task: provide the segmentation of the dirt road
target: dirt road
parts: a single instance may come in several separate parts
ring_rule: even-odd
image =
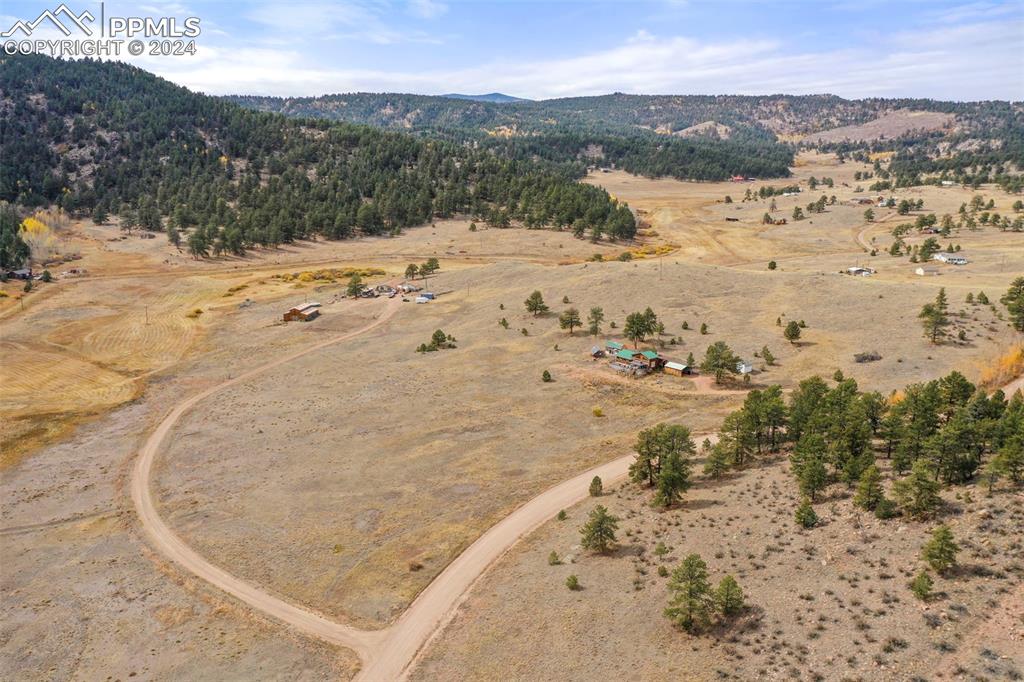
[[[590,480],[597,474],[608,486],[626,477],[633,454],[626,455],[582,473],[553,487],[529,501],[490,529],[454,560],[419,596],[392,627],[381,630],[362,630],[333,621],[318,613],[280,599],[210,563],[184,543],[161,519],[154,503],[150,482],[154,460],[168,434],[182,416],[201,402],[224,389],[328,346],[352,339],[385,323],[400,307],[400,298],[388,302],[382,314],[368,325],[282,357],[211,387],[179,403],[164,418],[143,445],[133,473],[131,495],[141,523],[148,538],[160,552],[186,570],[261,612],[316,638],[352,649],[359,655],[364,664],[359,680],[391,680],[401,678],[423,648],[448,622],[475,582],[519,540],[563,510],[588,497]]]
[[[365,661],[382,638],[383,632],[363,631],[334,622],[321,615],[289,603],[266,593],[205,560],[183,542],[161,519],[154,504],[150,482],[154,459],[168,433],[183,415],[204,400],[224,389],[252,378],[264,372],[324,348],[353,338],[384,324],[399,310],[401,298],[388,300],[382,314],[371,323],[363,327],[284,356],[211,387],[177,404],[161,422],[143,445],[134,469],[131,485],[131,495],[142,526],[153,545],[166,557],[177,563],[183,568],[264,613],[287,623],[301,631],[321,639],[351,648]]]

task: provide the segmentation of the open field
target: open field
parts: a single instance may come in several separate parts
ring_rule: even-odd
[[[716,388],[705,377],[624,379],[587,355],[595,341],[619,338],[626,314],[652,306],[667,333],[649,343],[678,361],[722,339],[758,369],[751,384],[793,386],[804,377],[841,370],[866,389],[886,392],[960,368],[970,379],[1019,337],[988,307],[963,305],[965,294],[984,289],[994,301],[1024,265],[1024,238],[988,229],[953,236],[974,262],[934,278],[915,278],[906,259],[868,255],[858,238],[884,245],[889,222],[863,223],[863,207],[838,205],[807,220],[782,226],[760,226],[767,202],[740,202],[747,184],[652,181],[610,172],[591,178],[644,212],[650,231],[638,245],[590,244],[563,232],[468,229],[468,221],[443,221],[394,238],[299,244],[242,257],[194,261],[157,239],[119,238],[116,227],[77,224],[70,237],[90,275],[41,285],[22,299],[15,283],[5,284],[1,414],[5,425],[0,538],[6,559],[0,663],[23,678],[120,676],[277,678],[352,677],[359,664],[356,655],[280,627],[153,552],[134,515],[127,484],[136,454],[150,432],[182,401],[261,365],[363,327],[392,305],[394,315],[366,332],[226,386],[182,415],[155,456],[151,489],[162,520],[201,557],[264,593],[359,628],[385,628],[475,538],[547,487],[628,453],[638,429],[669,419],[709,432],[744,398],[745,384]],[[507,614],[489,595],[535,594],[557,603],[611,593],[597,588],[572,596],[529,558],[553,541],[564,552],[582,511],[575,510],[571,528],[548,526],[489,575],[418,675],[454,677],[457,663],[486,677],[518,668],[488,650],[491,635],[467,646],[468,627],[504,627]],[[700,517],[701,540],[648,509],[626,488],[613,499],[649,539],[660,524],[680,547],[713,541],[724,511],[749,523],[763,545],[778,528],[767,509],[742,508],[749,495],[787,494],[780,467],[766,467],[700,493],[708,506],[677,513]],[[376,268],[375,281],[397,281],[407,263],[438,257],[443,269],[425,284],[440,297],[429,305],[343,298],[345,277],[315,276],[316,271]],[[658,589],[632,592],[633,562],[579,559],[594,569],[592,584],[623,585],[620,606],[646,621],[671,658],[678,637],[661,622]],[[825,192],[853,198],[852,173],[865,167],[815,155],[802,157],[793,182],[830,175],[837,187],[777,200],[779,217]],[[965,342],[932,346],[923,339],[915,313],[945,285]],[[605,309],[604,333],[599,339],[558,329],[557,314],[568,307]],[[974,193],[958,188],[918,188],[904,194],[925,198],[925,212],[953,212]],[[743,565],[767,612],[769,590],[792,568],[782,562],[768,570]],[[602,611],[608,633],[589,649],[594,660],[636,661],[605,647],[629,622]],[[281,311],[309,299],[323,302],[321,318],[307,324],[280,324]],[[955,596],[969,608],[949,633],[966,632],[995,588],[995,582],[976,594]],[[841,564],[850,522],[842,500],[826,529]],[[921,532],[912,527],[863,551],[875,564]],[[597,673],[555,646],[541,670]],[[455,337],[457,348],[419,355],[414,350],[439,328]],[[537,318],[525,312],[522,301],[537,288],[553,311]],[[615,262],[618,253],[678,244],[663,256]],[[800,344],[786,343],[779,325],[793,319],[807,322]],[[857,262],[879,269],[871,279],[838,274]],[[538,642],[525,635],[504,645],[513,653]],[[768,368],[754,355],[768,345],[779,363]],[[1008,196],[985,189],[1003,213],[1010,213]],[[1021,514],[1013,499],[998,498],[1002,515]],[[853,353],[871,350],[883,358],[857,365]],[[575,612],[571,627],[584,627],[594,617]],[[143,653],[105,657],[104,648]]]

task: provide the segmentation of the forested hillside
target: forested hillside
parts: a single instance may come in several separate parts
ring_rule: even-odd
[[[0,200],[28,206],[56,203],[75,214],[92,213],[98,220],[114,212],[148,230],[167,229],[171,236],[195,226],[188,244],[201,250],[242,252],[250,244],[273,245],[314,234],[340,239],[357,233],[381,234],[465,211],[502,227],[517,219],[536,227],[570,227],[593,238],[629,239],[635,232],[634,216],[600,189],[575,182],[584,170],[580,163],[557,163],[505,157],[456,139],[424,139],[360,125],[295,119],[248,110],[226,101],[196,94],[139,69],[121,63],[56,60],[39,56],[5,57],[0,68],[0,153],[4,160],[0,174]]]
[[[634,173],[653,177],[666,176],[692,180],[722,180],[736,174],[761,177],[787,177],[793,161],[793,149],[777,142],[772,131],[732,102],[751,98],[661,97],[618,95],[557,100],[496,103],[417,95],[359,93],[311,98],[280,98],[237,96],[227,99],[250,108],[295,116],[325,118],[413,132],[430,137],[442,136],[473,140],[479,145],[515,159],[539,156],[551,161],[614,165]],[[730,132],[719,136],[717,127],[694,133],[685,130],[713,119]]]
[[[236,97],[229,98],[251,109],[361,123],[427,134],[478,134],[486,142],[511,138],[513,149],[546,150],[546,158],[569,159],[588,158],[593,162],[614,163],[636,174],[716,181],[735,173],[760,177],[785,176],[792,161],[792,146],[776,143],[783,138],[794,145],[866,157],[871,152],[896,152],[891,170],[897,185],[919,184],[942,175],[966,183],[997,182],[1010,191],[1021,191],[1020,161],[1024,158],[1024,106],[1010,102],[952,102],[910,98],[849,100],[830,95],[713,96],[613,95],[495,104],[416,95],[359,93],[306,98]],[[932,112],[951,116],[951,125],[941,130],[915,130],[873,139],[817,139],[807,136],[842,127],[868,123],[893,112]]]

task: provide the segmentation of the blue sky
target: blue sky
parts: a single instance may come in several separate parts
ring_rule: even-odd
[[[365,0],[274,2],[209,2],[197,0],[128,3],[115,0],[104,3],[107,16],[198,16],[203,23],[196,56],[134,58],[130,61],[193,89],[215,94],[244,93],[292,96],[358,91],[392,91],[426,93],[499,91],[522,97],[544,98],[621,92],[663,94],[707,94],[834,93],[845,97],[906,96],[951,99],[1024,99],[1024,0],[1005,2],[913,2],[862,0],[778,2],[671,0],[656,2],[583,2],[416,0]],[[1,1],[0,20],[5,29],[16,18],[30,19],[59,3]],[[98,2],[67,2],[74,11],[90,8],[98,16]]]

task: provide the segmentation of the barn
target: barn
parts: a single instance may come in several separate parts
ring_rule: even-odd
[[[318,317],[320,313],[319,308],[321,304],[315,302],[293,307],[283,314],[283,321],[310,321]]]

